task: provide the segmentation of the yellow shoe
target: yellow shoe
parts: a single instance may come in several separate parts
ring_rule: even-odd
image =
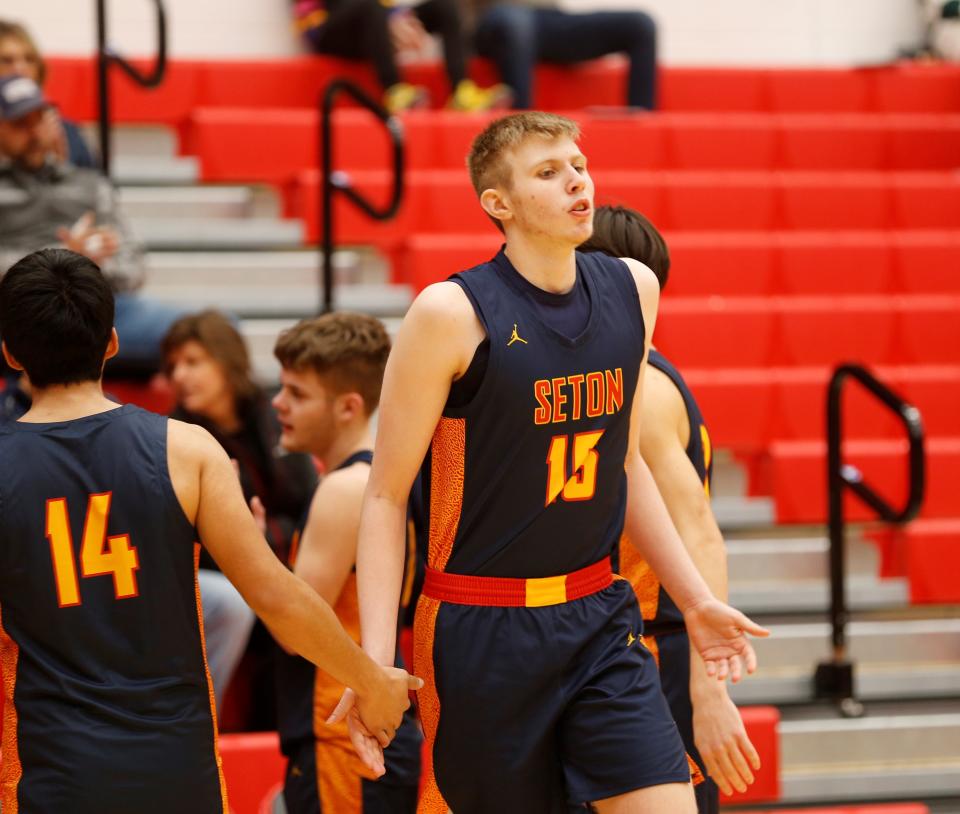
[[[428,107],[430,100],[429,92],[425,87],[413,85],[405,82],[399,82],[389,87],[385,92],[383,98],[383,104],[389,114],[393,115],[408,110]]]
[[[512,90],[506,84],[497,84],[487,88],[482,88],[470,79],[464,79],[458,83],[454,92],[446,104],[449,109],[472,112],[510,108],[513,100]]]

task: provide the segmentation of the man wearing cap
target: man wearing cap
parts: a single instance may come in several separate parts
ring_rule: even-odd
[[[42,137],[44,114],[49,105],[37,83],[23,75],[0,78],[0,276],[22,256],[42,248],[62,246],[85,255],[101,266],[116,294],[116,324],[121,340],[117,371],[150,373],[158,367],[160,340],[179,311],[135,295],[146,277],[142,247],[131,234],[119,208],[112,185],[96,171],[64,163],[50,153]]]

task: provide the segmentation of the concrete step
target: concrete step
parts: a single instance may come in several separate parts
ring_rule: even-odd
[[[144,295],[163,302],[194,308],[217,308],[244,317],[280,318],[284,317],[303,318],[315,315],[321,308],[318,287],[311,289],[279,288],[269,285],[246,285],[239,282],[225,287],[189,285],[167,285],[152,277],[143,288]],[[379,316],[399,316],[405,313],[413,298],[412,289],[407,285],[358,284],[341,286],[335,292],[334,305],[337,309],[363,312]]]
[[[782,801],[792,803],[811,802],[820,800],[859,801],[957,796],[960,792],[960,713],[954,704],[950,711],[928,714],[891,714],[852,720],[826,719],[782,721],[780,726]]]
[[[758,614],[826,612],[829,607],[829,584],[827,580],[803,580],[777,581],[730,584],[730,603],[745,613]],[[860,611],[899,608],[909,604],[909,587],[905,579],[893,579],[881,580],[868,576],[848,576],[846,582],[847,602],[851,610]]]
[[[122,186],[151,185],[179,185],[196,183],[200,176],[199,161],[193,157],[162,157],[117,155],[113,162],[111,177],[115,184]]]
[[[726,494],[724,495],[714,495],[712,499],[712,508],[720,529],[726,533],[767,527],[775,522],[775,506],[772,498],[762,497],[747,498],[741,494]],[[725,473],[717,472],[712,483],[722,483]]]
[[[231,285],[240,280],[249,285],[269,285],[300,290],[305,298],[313,297],[319,291],[320,261],[318,252],[313,249],[278,251],[207,251],[153,251],[147,257],[151,275],[170,285],[199,285],[223,287]],[[334,279],[337,284],[387,284],[391,279],[388,265],[375,252],[341,248],[333,253]]]
[[[872,622],[853,622],[847,628],[851,659],[855,662],[854,676],[857,697],[862,700],[932,698],[940,698],[960,695],[960,618]],[[747,680],[731,687],[731,696],[740,704],[808,703],[813,700],[812,678],[817,664],[830,659],[830,626],[826,623],[772,625],[772,637],[754,641],[759,663],[758,671]]]
[[[147,158],[154,159],[168,159],[176,157],[178,150],[178,135],[174,129],[157,125],[114,125],[112,133],[112,148],[115,157],[125,159]],[[98,127],[95,123],[82,127],[84,137],[89,145],[98,149],[99,145]]]
[[[303,224],[299,221],[268,218],[255,218],[241,219],[219,218],[190,219],[141,217],[131,219],[133,230],[149,250],[225,250],[297,248],[302,245],[304,237]]]
[[[728,567],[731,582],[743,583],[784,580],[826,579],[829,574],[829,540],[824,536],[791,538],[758,538],[746,539],[730,538],[726,540]],[[846,560],[848,575],[870,575],[878,573],[879,558],[875,545],[849,537],[847,541]]]
[[[254,197],[252,188],[244,186],[212,186],[166,186],[158,187],[142,186],[124,187],[119,190],[119,198],[126,215],[131,218],[167,218],[171,219],[224,218],[245,218],[253,215],[253,203]]]

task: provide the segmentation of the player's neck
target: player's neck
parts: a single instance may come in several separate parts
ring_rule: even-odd
[[[372,449],[373,441],[369,426],[369,421],[365,420],[354,425],[348,426],[339,432],[330,446],[320,454],[315,454],[322,464],[324,471],[329,472],[334,470],[355,453],[367,449]]]
[[[536,240],[520,233],[513,233],[508,236],[505,253],[516,270],[528,281],[542,290],[560,294],[569,292],[576,284],[576,263],[574,247],[568,244]]]
[[[115,409],[120,405],[104,397],[100,380],[64,385],[57,385],[45,388],[34,388],[32,394],[32,407],[18,420],[29,423],[43,423],[73,420]]]

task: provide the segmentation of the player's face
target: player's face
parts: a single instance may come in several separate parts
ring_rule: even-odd
[[[586,159],[574,141],[568,137],[553,138],[529,137],[508,156],[512,181],[511,188],[506,193],[514,223],[529,237],[543,237],[577,246],[592,235],[594,184],[587,170]]]
[[[5,37],[0,40],[0,77],[11,75],[25,76],[37,83],[39,78],[39,63],[36,54],[28,48],[26,43],[18,37]]]
[[[234,395],[222,365],[210,354],[202,344],[194,340],[188,340],[170,354],[167,360],[168,375],[173,387],[177,403],[189,412],[215,420],[225,413],[233,411]],[[223,409],[228,404],[228,410]]]
[[[337,430],[334,413],[334,395],[327,389],[322,379],[315,371],[308,369],[300,371],[282,368],[280,378],[281,388],[272,401],[281,427],[280,444],[287,450],[293,452],[305,452],[321,457],[329,450],[336,436]]]

